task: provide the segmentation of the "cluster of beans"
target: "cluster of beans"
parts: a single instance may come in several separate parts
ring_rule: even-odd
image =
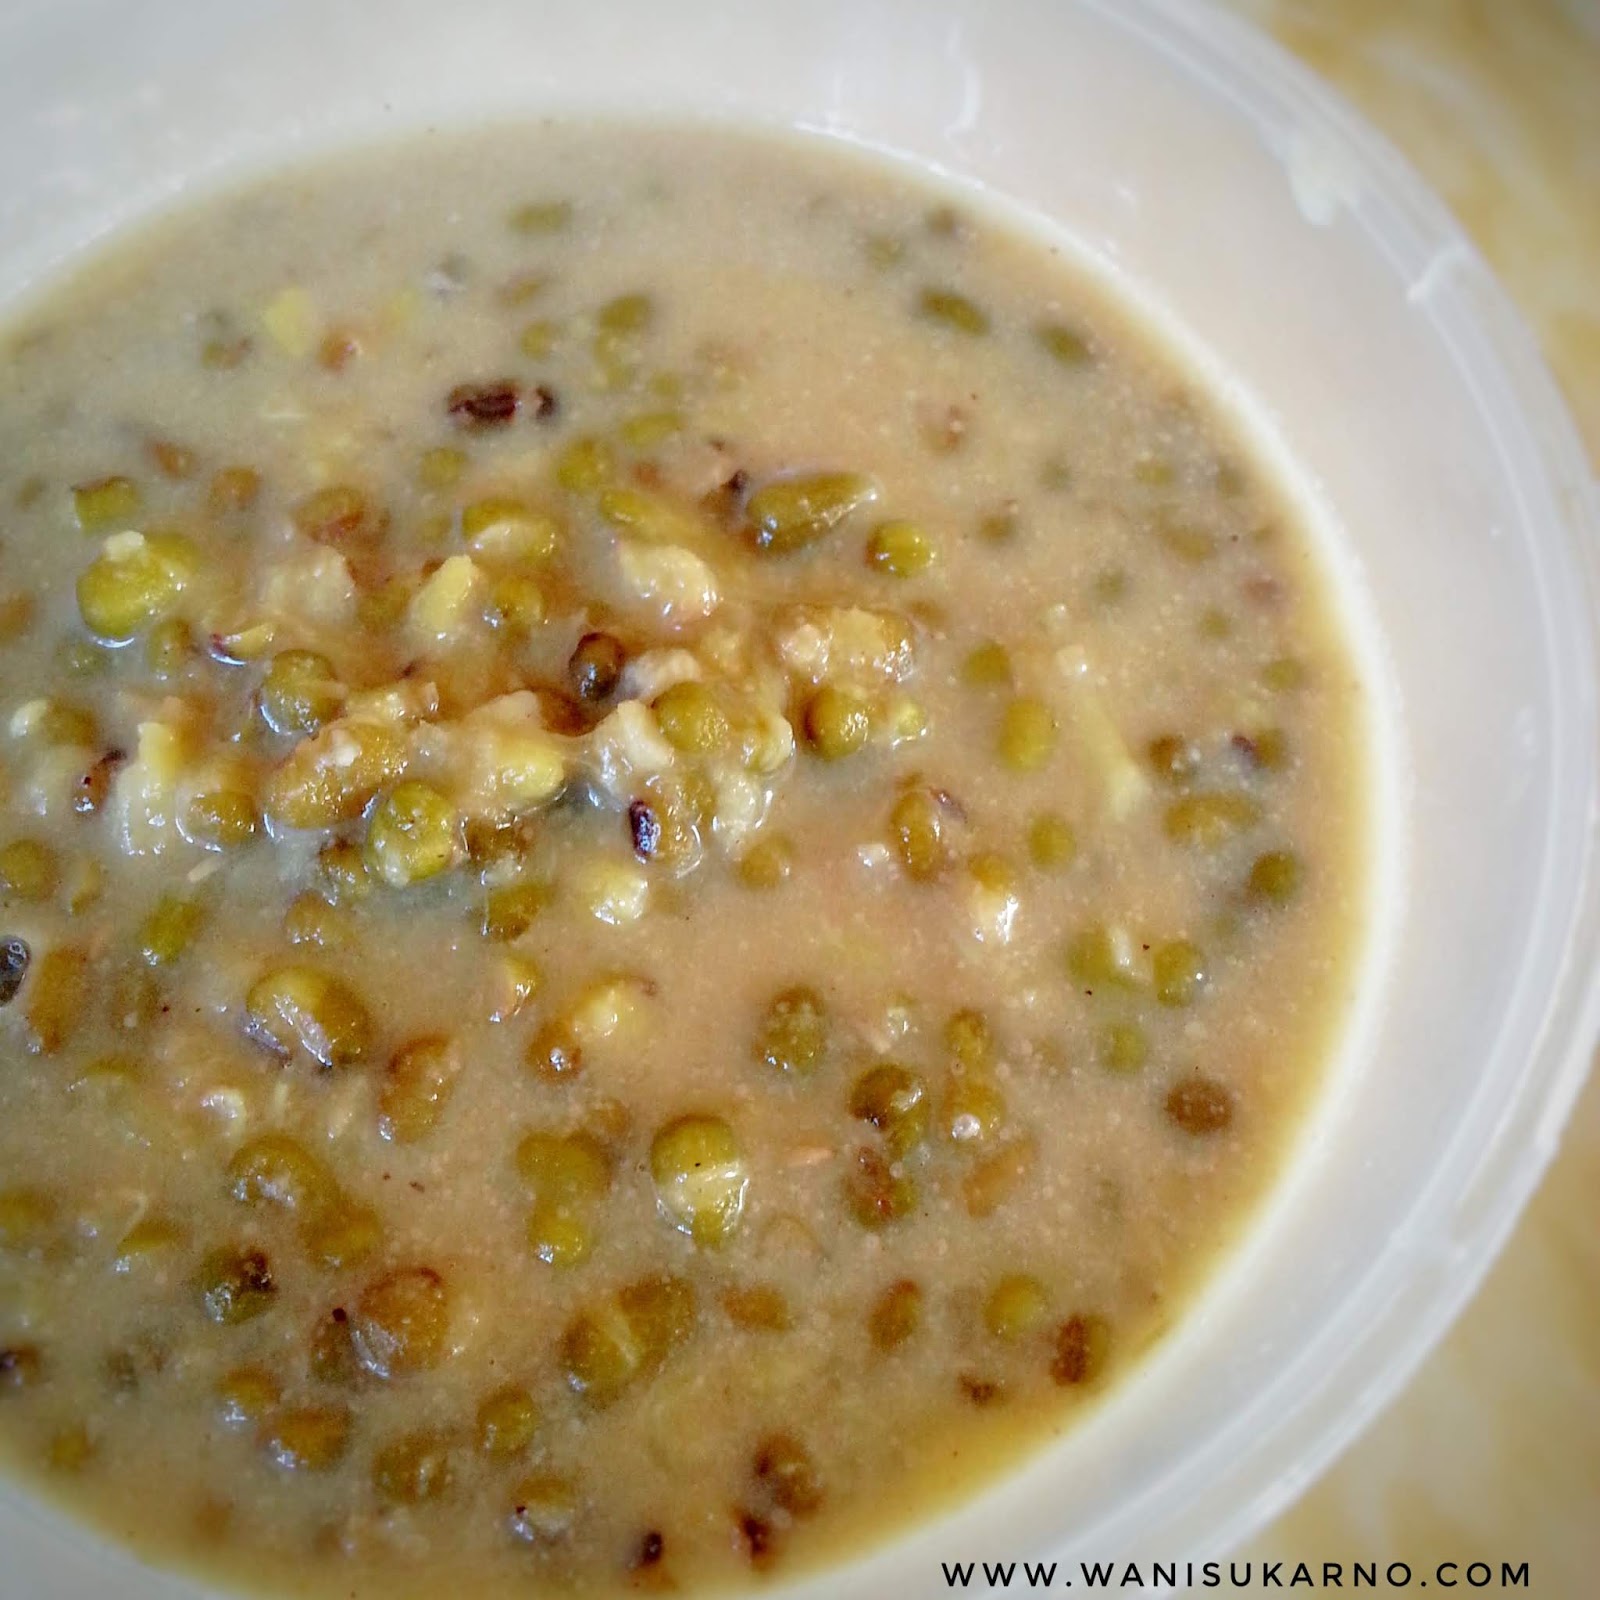
[[[185,604],[202,580],[206,556],[196,540],[147,517],[141,485],[120,474],[81,484],[73,495],[78,525],[107,539],[76,584],[81,621],[101,646],[139,645],[149,676],[169,685],[198,670],[245,671],[269,758],[264,772],[240,763],[188,795],[177,827],[193,847],[227,853],[285,828],[327,831],[312,886],[288,905],[284,930],[293,945],[338,944],[341,913],[364,897],[474,871],[484,887],[475,912],[487,943],[515,947],[550,905],[552,886],[524,872],[532,817],[577,776],[556,757],[539,800],[507,827],[474,823],[440,786],[410,774],[403,726],[349,715],[356,690],[319,651],[277,648],[263,625],[197,635]],[[442,530],[489,573],[483,617],[510,646],[552,623],[570,515],[651,546],[702,545],[709,529],[726,536],[729,560],[795,558],[860,525],[866,569],[887,580],[917,580],[942,554],[925,527],[902,518],[868,519],[880,489],[862,473],[826,470],[754,483],[740,470],[697,506],[663,489],[649,454],[688,426],[670,383],[613,432],[576,434],[551,451],[550,503],[500,493],[451,503]],[[311,1328],[302,1354],[311,1395],[265,1363],[233,1367],[216,1386],[217,1414],[287,1472],[330,1472],[351,1455],[363,1385],[401,1382],[450,1360],[453,1297],[444,1273],[423,1262],[378,1267],[383,1222],[299,1139],[269,1131],[234,1150],[223,1183],[242,1209],[282,1217],[312,1268],[367,1276]],[[919,1211],[932,1161],[949,1152],[966,1213],[985,1219],[1026,1186],[1038,1163],[1035,1138],[1009,1114],[994,1035],[979,1011],[949,1017],[939,1066],[880,1059],[853,1075],[843,1105],[861,1137],[844,1160],[837,1203],[859,1228],[886,1231]],[[415,1505],[449,1496],[469,1455],[510,1471],[503,1516],[512,1535],[537,1546],[564,1537],[579,1516],[584,1491],[574,1472],[534,1465],[546,1409],[525,1383],[496,1387],[459,1426],[413,1430],[380,1443],[370,1456],[370,1486],[382,1505]],[[1224,766],[1265,782],[1288,761],[1281,730],[1234,735],[1220,751],[1178,734],[1150,741],[1143,763],[1161,793],[1163,834],[1180,851],[1248,851],[1237,888],[1243,912],[1267,917],[1299,892],[1303,865],[1290,848],[1254,848],[1265,808]],[[626,807],[626,843],[638,860],[679,872],[699,860],[716,804],[706,771],[714,762],[757,763],[758,711],[734,684],[689,679],[654,695],[649,712],[679,763],[638,787]],[[586,1407],[606,1409],[657,1376],[713,1310],[689,1277],[657,1272],[596,1292],[562,1329],[555,1352],[562,1383]],[[1064,954],[1064,978],[1093,1001],[1096,1062],[1110,1073],[1138,1073],[1150,1057],[1149,1015],[1195,1007],[1213,980],[1213,958],[1194,938],[1164,938],[1134,949],[1096,922],[1077,931]],[[525,1129],[515,1149],[530,1251],[552,1271],[590,1262],[622,1160],[627,1117],[580,1126]],[[724,1117],[691,1111],[657,1126],[644,1153],[659,1221],[712,1253],[740,1233],[754,1176],[736,1130]],[[359,990],[307,958],[269,965],[243,995],[245,1031],[266,1052],[333,1072],[371,1063],[379,1032]],[[363,636],[388,640],[431,577],[385,570],[390,512],[359,485],[323,486],[289,508],[300,537],[343,554],[358,581]],[[1038,1276],[1005,1272],[986,1289],[981,1323],[1000,1344],[1036,1350],[1054,1383],[1075,1388],[1098,1380],[1111,1356],[1113,1329],[1095,1310],[1059,1308]],[[456,440],[423,453],[416,474],[425,495],[446,503],[472,470],[471,439],[524,422],[558,431],[571,411],[552,386],[506,379],[456,385],[441,403]],[[950,792],[918,778],[895,791],[882,826],[891,857],[912,883],[936,884],[960,867],[997,892],[1008,892],[1004,860],[965,849],[965,811]],[[0,940],[0,1007],[23,997],[29,1047],[56,1055],[76,1034],[93,986],[88,948],[64,942],[35,955],[22,938]],[[787,1524],[819,1510],[827,1491],[812,1453],[790,1432],[759,1439],[731,1517],[749,1559],[764,1563]],[[463,1067],[458,1041],[432,1033],[408,1040],[383,1063],[376,1091],[378,1129],[395,1144],[426,1140],[445,1111]],[[994,755],[1002,770],[1025,777],[1048,766],[1061,732],[1050,704],[1018,689],[1010,652],[993,640],[971,650],[960,671],[974,694],[995,696]],[[585,627],[559,681],[536,684],[547,729],[581,739],[614,708],[638,642],[613,625]],[[828,681],[799,688],[785,712],[808,759],[837,764],[869,750],[895,712],[861,684]],[[284,1263],[254,1238],[209,1249],[189,1279],[196,1314],[226,1328],[249,1323],[278,1307]],[[836,1024],[818,990],[798,985],[771,996],[749,1048],[759,1070],[804,1082],[839,1054]],[[650,991],[650,980],[625,976],[545,1017],[524,1050],[528,1071],[551,1083],[579,1074],[602,1016]],[[590,350],[606,391],[638,393],[654,302],[635,292],[595,309]],[[32,738],[84,756],[76,810],[95,816],[126,753],[108,747],[90,712],[61,700],[48,706]],[[0,846],[0,889],[8,903],[42,904],[78,894],[55,848],[27,835]],[[202,900],[171,891],[137,931],[138,960],[158,976],[194,947],[208,914]],[[1173,1127],[1197,1139],[1225,1133],[1236,1112],[1226,1085],[1192,1072],[1169,1085],[1162,1106]],[[926,1290],[898,1277],[865,1310],[865,1338],[881,1359],[910,1346],[924,1326]],[[0,1192],[0,1250],[37,1252],[59,1222],[49,1195],[16,1187]],[[761,1282],[724,1286],[716,1307],[735,1328],[781,1335],[795,1326],[786,1295]],[[265,489],[253,468],[229,464],[201,485],[197,509],[217,526],[251,517]],[[989,336],[990,313],[952,288],[921,287],[914,312],[957,339]],[[1050,809],[1031,817],[1025,847],[1035,870],[1062,873],[1079,855],[1072,821]],[[779,889],[797,869],[794,847],[779,833],[765,833],[738,858],[738,879],[753,890]],[[118,1266],[180,1247],[182,1230],[156,1214],[136,1223],[118,1245]],[[31,1388],[49,1377],[48,1351],[21,1343],[0,1350],[0,1390]],[[1069,370],[1087,366],[1094,352],[1074,329],[1051,321],[1031,330],[1040,350]],[[505,956],[507,1017],[539,991],[538,968],[513,950]],[[1176,559],[1198,563],[1216,554],[1210,534],[1167,522],[1159,536]],[[553,201],[522,207],[512,225],[531,236],[568,227],[572,207]],[[180,445],[155,440],[151,458],[165,479],[196,482],[200,463]],[[542,317],[520,330],[521,356],[545,361],[564,329]],[[80,1467],[91,1449],[86,1431],[67,1429],[51,1445],[56,1466]],[[335,331],[316,352],[323,367],[340,371],[360,347]],[[248,358],[247,341],[215,337],[203,358],[223,369]],[[960,1390],[978,1406],[997,1398],[995,1380],[963,1372]],[[633,1564],[660,1566],[667,1536],[643,1532]],[[1294,688],[1296,664],[1271,663],[1268,688]],[[998,542],[1015,531],[1003,513],[981,531]],[[958,448],[960,418],[950,418],[940,448]],[[337,764],[323,760],[334,731],[343,743]]]

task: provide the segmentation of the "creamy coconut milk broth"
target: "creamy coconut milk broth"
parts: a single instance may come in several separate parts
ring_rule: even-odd
[[[1356,970],[1367,842],[1363,710],[1329,587],[1287,502],[1188,373],[1063,260],[894,170],[813,147],[712,132],[532,126],[422,139],[284,175],[161,221],[41,300],[0,351],[0,935],[0,1447],[18,1475],[145,1554],[253,1588],[325,1594],[727,1586],[840,1558],[969,1489],[1060,1431],[1170,1327],[1268,1185],[1331,1053]]]

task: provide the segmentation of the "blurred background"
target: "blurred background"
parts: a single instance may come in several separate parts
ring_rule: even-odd
[[[1449,1338],[1380,1421],[1247,1555],[1291,1560],[1405,1560],[1417,1571],[1446,1560],[1529,1561],[1533,1596],[1600,1596],[1600,1076],[1592,1076],[1555,1164],[1497,1266]],[[1600,477],[1600,0],[1226,0],[1325,77],[1398,146],[1466,226],[1539,337]]]

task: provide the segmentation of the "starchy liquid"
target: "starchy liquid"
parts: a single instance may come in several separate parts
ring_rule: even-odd
[[[1286,498],[1189,373],[1056,251],[893,169],[814,147],[710,132],[532,127],[435,137],[281,176],[158,222],[37,302],[0,352],[0,1447],[20,1475],[145,1555],[273,1593],[375,1596],[718,1588],[840,1559],[948,1503],[1056,1436],[1171,1327],[1274,1177],[1330,1057],[1353,981],[1365,897],[1367,794],[1362,694],[1327,582]]]

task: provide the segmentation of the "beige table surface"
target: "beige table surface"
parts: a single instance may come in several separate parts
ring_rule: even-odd
[[[1536,1597],[1600,1597],[1600,1076],[1592,1076],[1559,1156],[1508,1249],[1453,1332],[1395,1404],[1318,1484],[1247,1553],[1305,1560],[1407,1560],[1420,1575],[1437,1560],[1527,1560]],[[1534,327],[1600,471],[1600,0],[1230,0],[1328,79],[1400,147],[1470,231]]]

